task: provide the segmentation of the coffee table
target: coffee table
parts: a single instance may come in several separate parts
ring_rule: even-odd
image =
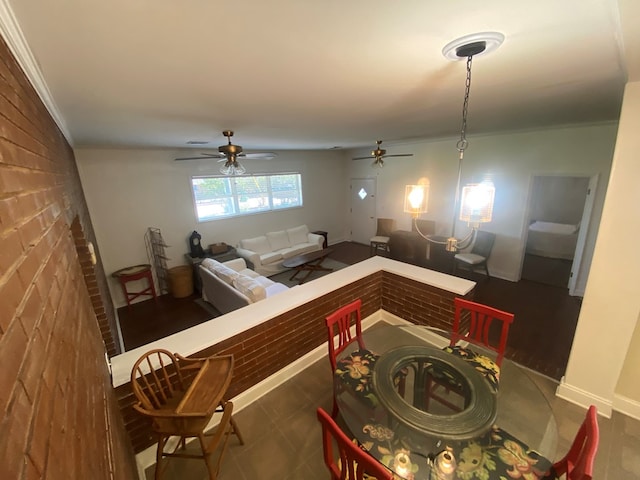
[[[320,266],[324,260],[334,250],[327,248],[317,251],[300,255],[287,259],[282,262],[282,267],[293,269],[295,270],[289,280],[294,280],[296,276],[302,272],[307,272],[305,276],[299,279],[299,284],[303,284],[306,279],[315,271],[326,271],[331,272],[333,269]]]

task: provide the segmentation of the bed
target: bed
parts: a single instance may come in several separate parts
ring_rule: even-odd
[[[541,221],[535,221],[530,224],[528,234],[526,249],[527,254],[535,255],[544,257],[569,260],[573,259],[576,246],[579,228],[579,224],[566,224]]]

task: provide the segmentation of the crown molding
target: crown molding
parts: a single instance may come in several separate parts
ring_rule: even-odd
[[[8,0],[0,0],[0,33],[20,66],[57,125],[71,146],[73,146],[73,139],[47,85],[37,62],[30,49]]]

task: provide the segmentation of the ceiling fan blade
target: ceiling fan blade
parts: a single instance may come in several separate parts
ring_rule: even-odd
[[[240,157],[250,159],[262,159],[269,160],[274,158],[277,157],[277,154],[272,152],[262,152],[260,153],[242,153],[238,155]]]
[[[382,158],[397,157],[406,157],[413,156],[413,154],[392,154],[390,155],[383,155]]]
[[[195,157],[184,157],[173,159],[177,161],[188,160],[212,159],[225,158],[219,154],[215,154],[201,153],[201,156]]]
[[[368,156],[359,157],[355,157],[351,159],[353,160],[360,160],[369,159],[376,158],[368,154]]]

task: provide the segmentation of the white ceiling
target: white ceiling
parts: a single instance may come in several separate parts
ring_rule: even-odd
[[[73,146],[180,148],[191,140],[209,141],[212,149],[226,142],[220,131],[235,129],[234,142],[248,149],[320,149],[338,147],[373,146],[377,138],[389,143],[416,138],[456,135],[459,131],[465,76],[465,61],[447,61],[440,52],[446,43],[467,34],[494,30],[505,34],[505,42],[495,53],[474,57],[468,128],[468,134],[617,119],[627,73],[637,80],[640,54],[638,39],[640,24],[638,0],[486,0],[346,0],[227,0],[0,0],[0,26],[14,52],[33,79]]]

